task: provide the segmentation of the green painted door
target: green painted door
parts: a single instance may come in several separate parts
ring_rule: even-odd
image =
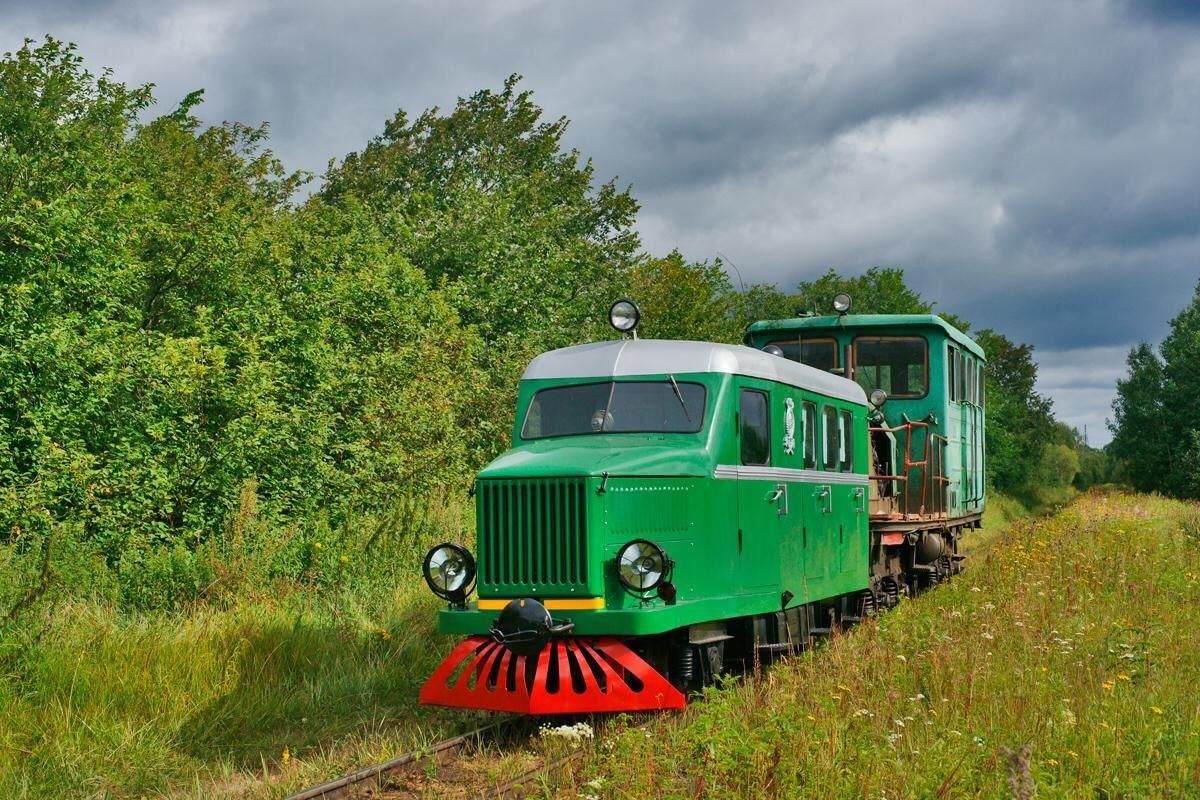
[[[776,396],[773,408],[776,432],[771,444],[775,449],[774,465],[788,470],[780,480],[776,492],[782,489],[783,493],[775,502],[778,525],[780,576],[780,590],[793,594],[793,604],[806,602],[807,596],[804,510],[801,500],[807,487],[801,478],[805,455],[805,443],[803,411],[803,402],[799,392],[790,388],[776,390],[776,395],[783,394],[782,400]]]
[[[742,586],[748,590],[777,588],[779,583],[778,519],[777,506],[784,494],[771,474],[771,393],[769,388],[754,386],[739,389],[739,449],[741,465],[738,482],[740,571]]]

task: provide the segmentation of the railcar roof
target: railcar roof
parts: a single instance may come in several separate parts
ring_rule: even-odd
[[[748,334],[777,331],[786,332],[805,330],[818,331],[834,331],[844,328],[856,329],[880,327],[900,328],[913,327],[936,328],[941,330],[951,339],[981,359],[987,360],[984,352],[974,340],[939,316],[931,314],[868,314],[856,315],[850,314],[843,317],[833,316],[817,316],[775,320],[766,320],[752,323],[747,330]]]
[[[775,381],[858,404],[867,404],[864,390],[854,381],[745,346],[688,341],[629,339],[587,344],[550,351],[535,358],[524,372],[523,379],[597,378],[694,373],[725,373],[742,375]]]

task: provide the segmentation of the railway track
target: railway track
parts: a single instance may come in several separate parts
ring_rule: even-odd
[[[517,732],[523,726],[527,733],[533,733],[530,717],[510,717],[489,724],[467,733],[443,740],[430,747],[415,750],[383,763],[361,769],[342,777],[289,796],[286,800],[341,800],[345,798],[371,798],[375,800],[396,800],[421,795],[421,784],[416,774],[418,769],[430,763],[443,767],[464,756],[475,747],[501,739],[504,734]],[[487,786],[479,785],[464,795],[501,800],[511,800],[525,796],[524,791],[542,778],[560,773],[582,758],[585,750],[577,750],[548,761],[541,759],[518,775]],[[857,616],[844,617],[836,628],[824,629],[814,639],[814,643],[846,627],[851,627],[861,619]],[[918,593],[935,587],[936,583]]]
[[[529,718],[510,718],[495,722],[464,734],[443,740],[429,747],[412,751],[385,762],[361,769],[331,781],[304,790],[289,796],[286,800],[345,800],[350,798],[382,800],[420,795],[422,787],[421,770],[431,763],[441,768],[454,763],[479,747],[530,727]],[[523,791],[544,777],[561,772],[584,756],[582,749],[547,761],[542,759],[515,776],[489,786],[479,786],[471,796],[508,800],[525,796]]]

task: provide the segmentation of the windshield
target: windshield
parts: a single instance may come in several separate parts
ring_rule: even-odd
[[[927,342],[921,337],[859,337],[855,341],[854,377],[868,394],[876,389],[883,389],[891,397],[900,398],[925,396],[927,389]]]
[[[521,433],[522,439],[530,439],[599,433],[624,433],[647,432],[693,433],[702,429],[705,410],[706,391],[703,385],[669,379],[662,381],[610,382],[590,383],[544,389],[536,393],[531,401]]]
[[[808,338],[801,340],[788,340],[774,341],[769,343],[782,348],[784,357],[824,371],[831,371],[837,367],[837,348],[835,340],[831,338]]]

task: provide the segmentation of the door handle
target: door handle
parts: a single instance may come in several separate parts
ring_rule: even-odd
[[[773,493],[769,496],[768,501],[770,503],[776,502],[782,499],[778,511],[778,516],[785,516],[788,512],[787,492],[785,484],[778,484]]]
[[[862,513],[864,510],[864,506],[863,499],[865,494],[864,489],[860,487],[855,491],[854,498],[857,504],[856,509],[858,513]]]
[[[824,500],[822,511],[824,513],[832,513],[832,494],[830,486],[822,486],[816,494],[817,500]]]

